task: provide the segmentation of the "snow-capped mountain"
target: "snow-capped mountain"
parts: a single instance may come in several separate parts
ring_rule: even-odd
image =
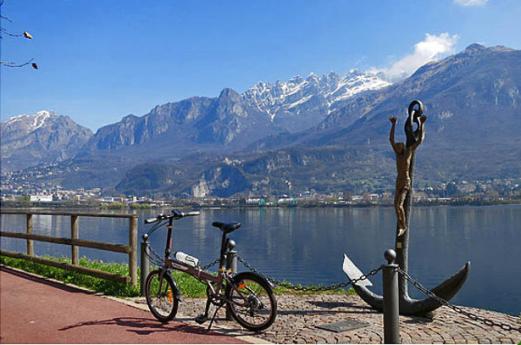
[[[142,116],[131,115],[123,117],[121,121],[100,128],[94,135],[88,130],[74,123],[70,118],[57,115],[46,110],[30,115],[19,115],[2,124],[2,160],[3,170],[16,170],[40,164],[46,164],[72,158],[69,162],[79,171],[86,171],[98,186],[102,180],[117,181],[126,170],[139,162],[153,159],[177,159],[196,152],[207,152],[220,153],[241,150],[264,138],[298,132],[314,127],[345,102],[366,91],[381,89],[391,84],[372,74],[353,71],[342,77],[334,73],[320,76],[311,73],[307,78],[295,77],[290,80],[271,83],[258,83],[241,94],[225,88],[217,98],[194,97],[179,101],[156,106],[149,113]],[[95,169],[109,162],[114,165],[109,169]],[[82,184],[87,182],[81,178]]]
[[[406,108],[411,100],[418,98],[424,102],[428,119],[426,140],[420,150],[416,174],[419,183],[449,181],[453,179],[480,180],[499,178],[519,178],[521,172],[521,51],[502,47],[487,47],[474,44],[459,53],[421,67],[411,76],[384,89],[356,95],[347,99],[346,106],[330,114],[323,124],[306,131],[290,135],[284,134],[266,139],[271,145],[256,151],[249,150],[218,156],[189,157],[172,163],[153,167],[146,163],[129,171],[116,188],[121,192],[142,192],[142,186],[158,186],[153,192],[164,191],[175,194],[208,195],[227,197],[233,195],[262,195],[276,192],[283,194],[302,192],[313,189],[320,192],[347,191],[358,193],[369,185],[373,188],[389,189],[393,187],[394,158],[388,142],[389,116],[396,115],[401,129],[406,117]],[[304,84],[303,80],[294,82],[293,87]],[[403,139],[402,129],[397,134]],[[166,184],[173,179],[177,184]]]
[[[7,131],[11,130],[19,135],[27,134],[43,126],[47,120],[55,115],[55,113],[47,110],[43,110],[32,114],[23,114],[11,117],[4,123],[2,125],[3,130]]]
[[[81,153],[95,154],[99,151],[106,153],[116,149],[120,158],[123,150],[135,151],[142,147],[147,152],[168,152],[169,157],[180,158],[175,154],[186,154],[190,152],[241,150],[256,141],[275,134],[297,131],[310,128],[318,124],[344,101],[364,91],[380,89],[390,84],[372,74],[351,71],[348,75],[341,77],[333,72],[320,77],[312,74],[307,78],[295,77],[288,81],[279,81],[273,84],[260,82],[241,94],[231,89],[224,89],[218,97],[193,97],[176,102],[156,106],[147,114],[140,117],[132,115],[126,116],[120,121],[100,128]],[[172,150],[163,150],[172,145]]]
[[[0,124],[1,138],[1,151],[2,171],[16,170],[35,165],[63,160],[72,157],[88,140],[92,135],[92,131],[77,124],[67,116],[58,115],[51,111],[43,110],[33,114],[26,114],[15,116]]]
[[[309,128],[319,123],[332,112],[342,107],[344,101],[364,91],[376,90],[392,85],[375,74],[351,70],[347,75],[341,76],[332,72],[326,75],[318,76],[312,73],[306,78],[297,76],[287,81],[279,81],[272,83],[259,82],[242,94],[246,100],[261,111],[267,113],[273,122],[291,132],[295,132]]]
[[[417,176],[425,181],[444,181],[463,176],[473,179],[520,176],[521,80],[521,51],[498,47],[471,45],[464,51],[440,61],[429,63],[421,67],[409,78],[391,85],[375,75],[353,71],[342,77],[332,73],[320,77],[315,75],[272,83],[259,83],[241,94],[225,88],[218,97],[195,97],[154,107],[149,113],[142,116],[128,115],[118,122],[101,128],[73,158],[61,163],[39,179],[48,183],[59,183],[67,188],[88,187],[114,188],[123,193],[163,192],[173,195],[209,195],[226,196],[249,192],[259,195],[281,192],[288,193],[288,180],[294,192],[312,189],[325,192],[353,189],[369,179],[380,189],[394,182],[388,172],[393,169],[387,139],[389,123],[387,117],[394,114],[403,118],[405,108],[412,99],[418,98],[424,101],[429,119],[429,143],[422,147],[423,169],[419,168]],[[66,144],[73,127],[66,120],[54,122],[55,115],[42,112],[32,116],[19,116],[2,124],[2,168],[11,163],[35,164],[47,157],[56,161],[69,153],[53,147],[74,147]]]

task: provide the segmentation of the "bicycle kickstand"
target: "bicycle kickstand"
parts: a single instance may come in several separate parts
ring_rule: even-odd
[[[213,323],[216,317],[217,313],[223,305],[219,305],[216,309],[214,313],[212,318],[211,319],[210,323],[207,329],[208,331],[210,330]]]
[[[204,314],[198,315],[195,319],[195,320],[198,324],[202,324],[208,320],[208,315],[211,302],[209,298],[207,298]]]

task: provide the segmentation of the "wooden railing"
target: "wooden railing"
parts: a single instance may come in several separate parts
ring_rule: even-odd
[[[16,258],[25,259],[37,263],[57,267],[62,269],[81,273],[104,279],[126,283],[130,283],[134,286],[138,285],[137,272],[137,216],[133,215],[104,214],[96,213],[56,212],[31,211],[15,210],[0,210],[0,215],[10,214],[19,215],[25,215],[26,231],[22,232],[0,231],[0,237],[5,237],[22,239],[26,239],[26,254],[0,250],[0,255]],[[128,231],[129,239],[128,244],[115,244],[79,239],[79,217],[96,217],[125,218],[129,220],[129,226]],[[128,254],[129,276],[124,276],[85,267],[79,265],[79,247],[84,247],[98,249],[108,251]],[[33,215],[70,216],[70,237],[55,237],[33,234]],[[39,257],[34,255],[33,241],[39,241],[67,245],[71,245],[71,264],[60,262]]]

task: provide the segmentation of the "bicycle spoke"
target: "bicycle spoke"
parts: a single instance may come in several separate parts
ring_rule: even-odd
[[[262,286],[255,281],[243,280],[234,284],[230,298],[231,306],[235,311],[236,316],[248,323],[257,326],[263,324],[269,320],[271,313],[271,302],[268,295]]]

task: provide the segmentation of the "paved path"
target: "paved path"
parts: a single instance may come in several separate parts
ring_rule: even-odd
[[[274,343],[383,343],[383,314],[371,310],[358,296],[334,295],[278,295],[278,315],[274,325],[264,332],[255,336]],[[462,316],[448,308],[444,307],[437,310],[432,319],[416,317],[400,317],[400,326],[402,343],[511,343],[518,344],[521,340],[521,333],[513,331],[508,332],[496,327],[490,327]],[[337,333],[317,328],[318,325],[337,322],[346,320],[364,321],[367,325],[359,329]],[[197,315],[204,306],[204,300],[185,298],[180,305],[179,314],[190,316]],[[467,309],[492,319],[521,327],[521,318],[499,313],[471,308]],[[222,312],[216,325],[229,329],[230,334],[249,334],[232,321],[226,321]],[[144,302],[137,298],[136,302]]]
[[[207,334],[204,329],[180,322],[171,322],[165,326],[154,319],[150,313],[98,296],[79,290],[50,282],[4,268],[0,272],[0,343],[7,343],[242,343],[239,339],[214,333]]]

